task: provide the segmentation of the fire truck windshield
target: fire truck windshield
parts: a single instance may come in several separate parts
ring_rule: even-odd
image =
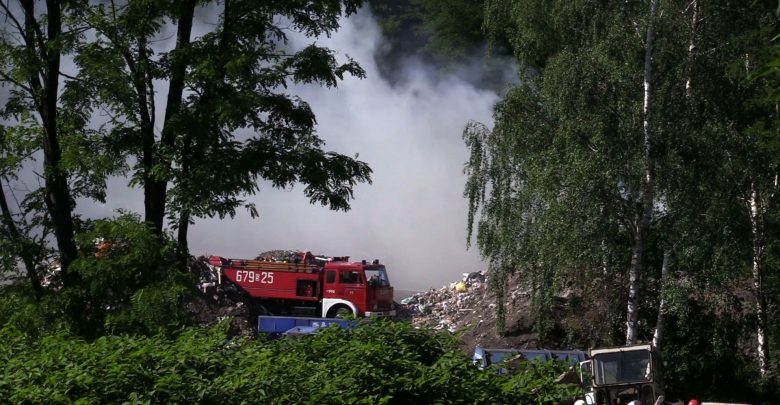
[[[651,369],[651,352],[644,350],[642,351],[628,351],[598,354],[594,356],[592,361],[596,385],[629,383],[650,381],[652,376]]]
[[[367,282],[369,286],[388,286],[390,285],[385,268],[381,267],[379,268],[369,269],[365,269],[365,274]]]

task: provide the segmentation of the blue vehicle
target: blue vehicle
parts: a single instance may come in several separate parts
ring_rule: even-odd
[[[332,318],[300,317],[280,316],[270,316],[262,315],[258,317],[257,332],[270,334],[274,337],[285,335],[300,335],[316,333],[320,328],[327,328],[332,325],[336,325],[341,328],[348,329],[355,328],[358,324],[358,320],[351,320]]]
[[[534,349],[493,349],[477,346],[474,353],[473,358],[474,363],[481,369],[486,369],[492,366],[498,369],[499,374],[504,374],[508,371],[500,365],[506,361],[520,357],[527,361],[547,361],[554,360],[567,362],[571,367],[583,361],[586,361],[589,357],[586,352],[577,350],[556,350]]]

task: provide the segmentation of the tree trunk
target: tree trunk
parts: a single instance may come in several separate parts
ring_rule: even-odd
[[[125,57],[133,77],[133,83],[135,88],[140,122],[140,131],[142,139],[142,157],[144,193],[145,222],[158,234],[162,234],[162,230],[164,214],[164,200],[161,204],[156,197],[156,177],[155,169],[157,150],[154,129],[154,111],[153,104],[150,109],[150,101],[154,96],[154,88],[148,88],[146,78],[150,73],[146,70],[149,62],[145,49],[145,38],[138,38],[138,50],[139,62],[136,67],[130,54]]]
[[[179,215],[177,240],[179,255],[183,265],[186,267],[188,251],[188,239],[187,235],[191,217],[191,210],[188,202],[183,202]],[[181,168],[182,178],[179,182],[187,182],[191,173],[191,163],[193,159],[193,140],[194,134],[185,134],[186,139],[183,140],[183,146],[181,152]],[[225,0],[223,13],[224,25],[220,45],[221,50],[224,50],[229,36],[230,0]],[[194,1],[190,1],[183,3],[182,8],[190,8],[182,13],[183,17],[188,16],[190,20],[190,29],[191,25],[192,14],[194,10]],[[210,126],[214,123],[208,118],[208,111],[203,111],[200,107],[197,116],[200,120],[205,118],[204,127]],[[216,76],[215,82],[220,83],[224,76],[224,66],[219,64]],[[213,98],[213,92],[211,88],[207,88],[204,93],[202,99],[209,101]],[[169,104],[165,115],[174,108],[178,113],[180,105]],[[183,36],[180,25],[180,32],[179,39],[182,40]],[[180,97],[183,89],[177,87]],[[175,139],[170,139],[169,142],[173,143]],[[169,97],[168,103],[173,103]],[[183,75],[181,84],[183,85]]]
[[[631,262],[629,272],[629,295],[627,309],[627,318],[626,345],[637,343],[638,333],[638,319],[639,291],[644,259],[645,242],[652,215],[654,195],[655,161],[653,146],[654,141],[651,117],[653,97],[652,78],[652,64],[655,18],[659,0],[650,0],[650,12],[645,44],[644,74],[643,121],[644,143],[645,177],[644,192],[642,196],[643,212],[636,222]]]
[[[31,242],[21,235],[12,217],[2,185],[0,183],[0,212],[2,215],[2,220],[7,230],[7,237],[16,245],[17,249],[16,255],[22,260],[25,266],[27,276],[35,293],[38,298],[42,296],[43,291],[37,271],[37,267],[32,253],[29,248]]]
[[[767,372],[768,357],[766,329],[766,303],[763,291],[763,271],[764,263],[763,255],[765,244],[764,235],[763,209],[760,195],[755,183],[751,183],[751,191],[749,201],[749,208],[752,237],[752,272],[754,292],[756,303],[756,315],[757,353],[760,376],[765,377]]]
[[[645,245],[644,238],[644,231],[641,230],[642,226],[638,225],[635,232],[634,245],[632,249],[632,253],[629,272],[629,294],[627,308],[627,318],[626,345],[631,345],[637,343],[638,333],[638,317],[639,293],[641,270]]]
[[[686,99],[691,100],[691,85],[693,73],[692,71],[695,62],[694,57],[694,53],[696,46],[695,37],[697,25],[698,13],[698,0],[693,0],[690,6],[694,9],[692,10],[691,29],[691,35],[688,48],[688,55],[687,76],[685,86],[685,91]]]
[[[767,376],[767,366],[769,362],[768,339],[766,332],[767,321],[766,316],[766,302],[763,290],[764,256],[765,241],[764,226],[764,204],[756,182],[752,181],[750,185],[750,194],[748,200],[748,208],[751,228],[752,246],[752,265],[753,291],[756,302],[756,347],[759,372],[762,378]],[[750,54],[745,54],[745,69],[746,77],[750,76],[751,65]],[[775,176],[775,186],[777,183],[777,176]]]
[[[38,75],[33,74],[27,79],[34,92],[33,97],[43,125],[43,134],[42,138],[44,159],[45,203],[51,219],[60,257],[61,274],[64,287],[78,283],[79,275],[69,272],[69,266],[77,257],[77,249],[75,245],[72,210],[72,201],[67,176],[60,167],[62,155],[58,131],[58,109],[60,58],[61,15],[60,2],[55,0],[47,0],[47,23],[46,38],[43,37],[35,12],[35,6],[33,0],[23,0],[22,5],[25,15],[25,35],[28,48],[34,57],[42,60],[43,68],[40,73],[43,77],[43,83]],[[40,55],[36,54],[35,44],[40,44]]]
[[[190,223],[191,213],[189,201],[183,201],[180,210],[178,224],[177,246],[180,263],[185,271],[187,270],[187,261],[189,255],[188,244],[188,228]],[[187,138],[184,142],[181,152],[181,167],[182,179],[180,179],[180,186],[187,183],[189,178],[191,169],[191,145],[192,141],[191,134],[186,134]]]
[[[188,65],[187,61],[183,56],[183,49],[189,46],[196,0],[185,0],[180,3],[176,47],[174,51],[166,105],[165,116],[159,148],[150,152],[156,155],[150,157],[151,164],[149,168],[153,167],[155,163],[167,173],[170,169],[172,160],[170,154],[175,145],[177,131],[176,126],[171,122],[181,109],[182,99],[185,82],[186,69]],[[152,225],[155,232],[161,235],[164,221],[168,179],[149,175],[145,179],[145,220]]]
[[[668,281],[668,276],[671,258],[671,251],[667,249],[664,253],[661,271],[660,289],[659,293],[660,295],[660,299],[655,331],[653,337],[652,346],[660,350],[660,348],[664,338],[665,330],[666,301],[665,298],[666,288]]]
[[[188,240],[187,238],[190,215],[189,210],[185,209],[181,212],[178,223],[178,232],[177,239],[179,251],[183,254],[188,251]]]

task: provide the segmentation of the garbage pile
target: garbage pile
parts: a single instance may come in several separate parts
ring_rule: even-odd
[[[231,318],[230,336],[252,336],[254,329],[249,321],[249,310],[243,301],[245,300],[244,293],[240,291],[231,284],[227,283],[220,283],[220,274],[217,268],[209,264],[207,256],[201,256],[197,258],[190,256],[189,267],[190,272],[198,277],[199,282],[198,286],[203,294],[189,296],[185,303],[185,308],[195,319],[198,324],[205,326],[212,326],[227,318]]]
[[[303,253],[299,251],[293,250],[272,250],[268,251],[262,252],[255,256],[255,260],[261,260],[271,262],[287,262],[292,263],[299,262]]]
[[[507,282],[505,304],[505,326],[502,334],[497,327],[496,295],[488,290],[489,273],[481,271],[470,273],[464,273],[461,279],[439,289],[431,289],[403,299],[397,306],[398,318],[402,320],[410,320],[415,327],[425,327],[458,334],[462,349],[468,354],[472,354],[477,345],[494,348],[536,348],[538,344],[538,335],[534,332],[531,311],[530,289],[522,283],[519,275],[510,276]]]
[[[324,263],[335,260],[348,260],[350,256],[334,256],[318,254],[296,250],[270,250],[258,254],[254,259],[271,262],[298,263],[305,262],[309,264],[316,264],[320,266],[324,265]]]
[[[421,326],[430,327],[436,330],[446,330],[454,332],[471,323],[472,319],[463,315],[474,312],[479,313],[484,309],[487,286],[487,276],[484,271],[464,273],[461,280],[439,289],[432,289],[401,300],[399,308],[400,318],[411,320],[414,326],[421,327]]]

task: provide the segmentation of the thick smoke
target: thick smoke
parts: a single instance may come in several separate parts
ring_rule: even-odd
[[[241,257],[251,256],[262,250],[277,248],[296,248],[362,259],[378,258],[388,266],[394,286],[406,289],[423,289],[452,281],[464,273],[484,268],[475,250],[466,251],[466,202],[462,195],[465,178],[462,171],[468,153],[460,135],[469,118],[490,123],[492,107],[497,100],[495,93],[478,90],[466,81],[452,77],[434,79],[435,73],[418,63],[410,62],[405,81],[394,88],[380,77],[373,55],[381,39],[376,23],[364,9],[359,15],[344,20],[341,29],[329,39],[320,39],[318,43],[356,59],[368,73],[365,80],[348,78],[335,89],[307,86],[289,89],[310,103],[318,118],[318,133],[327,141],[327,148],[346,154],[359,154],[359,158],[369,163],[374,171],[373,185],[359,185],[355,191],[355,199],[349,212],[333,212],[322,207],[309,205],[299,186],[289,191],[274,191],[267,186],[253,199],[260,211],[261,219],[252,221],[245,214],[233,221],[201,220],[192,227],[191,251]]]
[[[374,170],[373,185],[358,185],[350,212],[334,212],[318,205],[310,205],[300,186],[287,190],[277,190],[263,182],[260,193],[249,198],[259,209],[260,219],[253,219],[243,211],[234,219],[199,219],[190,229],[190,249],[194,255],[213,254],[236,258],[250,258],[262,251],[274,249],[298,249],[333,255],[349,255],[355,259],[378,259],[388,266],[392,283],[399,289],[423,289],[439,286],[460,277],[461,273],[485,268],[476,250],[466,250],[466,202],[462,195],[465,179],[462,170],[468,154],[460,134],[469,119],[490,124],[492,107],[499,97],[494,92],[477,89],[466,80],[454,76],[441,78],[419,62],[410,61],[403,74],[407,79],[393,87],[381,78],[374,59],[374,52],[381,40],[381,34],[367,9],[342,22],[342,27],[330,38],[319,38],[317,43],[335,50],[344,58],[348,55],[360,63],[369,76],[364,80],[348,77],[335,90],[313,85],[290,88],[289,93],[299,95],[310,104],[317,117],[319,134],[326,142],[326,149],[349,155],[359,154]],[[110,182],[107,204],[79,200],[77,211],[86,217],[97,218],[114,216],[118,208],[143,213],[142,190],[127,188],[127,178],[117,178]],[[200,13],[201,27],[195,27],[196,36],[217,18]],[[172,36],[163,34],[157,46],[168,46]],[[293,38],[291,46],[301,45],[303,38]],[[156,97],[162,101],[166,94],[160,91]]]

